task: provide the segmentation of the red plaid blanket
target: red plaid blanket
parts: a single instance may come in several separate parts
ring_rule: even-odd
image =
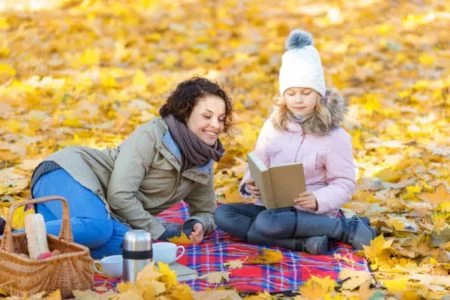
[[[329,255],[311,255],[306,253],[290,251],[280,248],[272,248],[282,251],[284,257],[282,263],[266,265],[245,265],[240,269],[229,270],[223,263],[230,261],[258,255],[259,251],[265,247],[246,244],[217,229],[212,235],[208,236],[202,244],[186,246],[186,254],[177,261],[194,269],[201,275],[219,271],[230,271],[229,281],[223,285],[230,286],[241,292],[260,292],[265,290],[272,293],[296,290],[313,275],[320,277],[329,276],[336,280],[341,269],[346,268],[352,268],[356,270],[369,270],[365,259],[357,255],[350,247],[340,243],[333,246]],[[188,216],[187,204],[182,202],[165,211],[158,216],[168,221],[182,223]],[[195,290],[203,290],[207,288],[214,288],[218,285],[209,284],[206,279],[198,279],[185,282]],[[104,279],[97,281],[97,285],[104,284]]]

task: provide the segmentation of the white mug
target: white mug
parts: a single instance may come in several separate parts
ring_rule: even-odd
[[[113,256],[108,256],[103,258],[99,260],[94,261],[94,268],[96,272],[102,273],[110,277],[116,277],[114,278],[122,277],[123,269],[123,260],[122,255],[111,255]]]
[[[173,263],[174,262],[184,255],[185,251],[185,249],[182,245],[178,246],[176,244],[168,242],[157,242],[159,243],[155,243],[152,245],[153,257],[153,261],[156,262],[163,262],[169,264]],[[178,255],[176,254],[180,251],[181,251]]]

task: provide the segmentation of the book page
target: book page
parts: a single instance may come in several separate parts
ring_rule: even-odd
[[[251,176],[255,181],[256,185],[260,190],[261,194],[261,199],[264,204],[267,208],[274,208],[274,203],[272,185],[270,178],[269,170],[256,154],[256,153],[252,152],[248,154],[248,164]]]
[[[304,170],[302,164],[296,163],[297,164],[292,164],[280,166],[274,166],[269,169],[272,187],[273,191],[274,203],[275,208],[288,207],[294,205],[293,200],[299,196],[297,195],[307,190],[306,189]]]

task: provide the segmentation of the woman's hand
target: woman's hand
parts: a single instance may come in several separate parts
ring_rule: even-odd
[[[193,227],[193,229],[189,237],[193,244],[198,244],[202,242],[204,238],[204,229],[202,224],[200,223],[196,223]]]
[[[260,197],[260,191],[258,187],[256,185],[254,180],[252,179],[250,179],[245,182],[247,190],[250,192],[251,196],[256,197]]]
[[[183,226],[182,230],[189,238],[192,242],[194,244],[198,244],[202,242],[204,238],[204,228],[202,223],[197,220],[193,219],[191,219],[184,223]]]
[[[294,204],[303,208],[306,209],[313,211],[317,211],[318,207],[316,196],[311,192],[306,191],[298,195],[298,198],[294,199]]]

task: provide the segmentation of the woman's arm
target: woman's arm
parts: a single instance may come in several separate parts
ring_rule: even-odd
[[[184,201],[189,204],[190,218],[184,223],[190,223],[196,221],[201,223],[205,234],[212,232],[216,227],[213,216],[214,212],[217,207],[215,196],[213,175],[211,174],[210,178],[207,184],[203,184],[197,183],[193,190],[185,197]]]
[[[152,234],[152,239],[157,239],[165,230],[162,224],[148,212],[144,208],[141,202],[137,199],[136,195],[145,176],[149,170],[155,154],[155,146],[156,138],[148,131],[144,127],[140,127],[120,146],[120,150],[117,156],[108,187],[107,200],[114,213],[125,219],[132,227],[147,230]]]

